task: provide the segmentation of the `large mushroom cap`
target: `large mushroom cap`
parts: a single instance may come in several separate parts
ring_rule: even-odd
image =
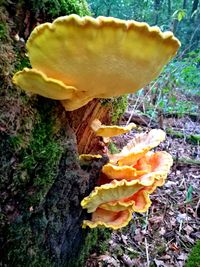
[[[161,32],[158,27],[151,27],[147,24],[134,21],[125,21],[113,18],[99,17],[95,19],[87,16],[82,18],[76,15],[71,15],[58,18],[52,23],[48,23],[42,24],[34,29],[27,42],[28,53],[33,70],[41,71],[47,78],[61,81],[58,86],[61,86],[63,82],[65,86],[63,95],[66,91],[66,87],[74,88],[74,95],[63,104],[66,109],[73,110],[85,104],[93,98],[107,98],[133,92],[143,87],[147,84],[159,74],[163,66],[175,55],[180,43],[174,36],[172,32]],[[22,88],[30,91],[32,88],[23,88],[23,79],[27,79],[27,75],[22,72],[13,80]],[[38,87],[44,87],[39,83],[44,83],[44,75],[37,79]],[[54,90],[55,86],[51,87],[49,82],[47,90]],[[54,95],[47,92],[46,97]],[[58,97],[54,99],[59,99],[62,97]]]

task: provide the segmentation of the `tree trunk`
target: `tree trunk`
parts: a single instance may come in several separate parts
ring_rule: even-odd
[[[171,0],[168,0],[168,16],[170,19],[171,15]]]
[[[193,2],[192,9],[192,13],[191,11],[192,15],[197,9],[199,4],[199,0],[194,0]]]
[[[3,29],[0,41],[0,115],[0,160],[1,164],[0,173],[0,196],[1,200],[0,229],[0,266],[28,267],[81,266],[79,259],[80,249],[83,244],[83,231],[81,227],[83,219],[90,217],[80,206],[81,200],[90,193],[94,187],[101,168],[107,161],[106,157],[94,161],[88,166],[81,166],[78,157],[78,153],[96,152],[99,140],[90,129],[90,123],[95,117],[103,122],[109,122],[109,107],[101,105],[98,100],[94,100],[84,107],[74,112],[66,112],[58,101],[54,101],[35,96],[30,97],[23,92],[15,88],[12,83],[12,74],[27,65],[23,41],[14,42],[14,36],[19,30],[18,25],[22,25],[21,20],[25,18],[26,9],[18,9],[15,17],[12,4],[7,4],[5,8],[1,8],[0,13],[1,24]],[[32,29],[32,15],[30,10],[27,20],[28,32]]]
[[[189,27],[187,32],[188,48],[189,48],[188,51],[190,51],[196,48],[196,47],[200,47],[199,46],[200,37],[199,39],[200,33],[199,35],[200,31],[199,26],[200,20],[200,16],[198,12],[196,12],[198,8],[199,4],[199,0],[194,0],[192,4],[192,8],[189,23],[190,23],[190,27]]]
[[[187,0],[183,0],[183,9],[186,9],[187,7]]]
[[[153,24],[157,25],[158,24],[159,14],[160,4],[160,0],[154,0],[154,4],[155,16],[155,23]]]

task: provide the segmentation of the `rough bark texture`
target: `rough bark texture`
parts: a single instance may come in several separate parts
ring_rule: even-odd
[[[86,232],[81,229],[82,220],[90,215],[81,209],[80,202],[93,189],[100,170],[107,159],[96,160],[87,166],[81,166],[78,157],[76,134],[81,152],[89,152],[96,146],[89,126],[91,118],[96,117],[103,120],[108,119],[108,109],[95,101],[73,113],[66,113],[58,101],[51,101],[41,97],[27,95],[13,86],[11,79],[14,72],[28,65],[23,42],[15,42],[12,33],[16,32],[15,25],[9,15],[4,7],[0,12],[0,22],[2,30],[0,37],[0,132],[0,197],[1,201],[0,212],[0,266],[19,267],[25,266],[29,267],[76,266],[81,266],[78,259],[81,247],[84,241],[82,237]],[[76,261],[72,259],[76,256]]]
[[[82,231],[81,224],[84,217],[88,216],[82,209],[80,205],[81,200],[93,189],[101,168],[106,159],[93,161],[89,166],[81,168],[78,158],[76,139],[75,134],[69,126],[68,120],[65,112],[61,106],[41,98],[36,102],[40,106],[37,110],[41,112],[46,104],[50,110],[53,104],[53,109],[51,113],[46,113],[41,123],[48,122],[47,117],[53,120],[53,125],[56,125],[56,130],[46,143],[55,141],[60,147],[56,153],[56,159],[50,152],[54,153],[54,151],[49,150],[45,157],[41,153],[47,149],[44,144],[40,153],[34,156],[35,163],[29,162],[29,168],[27,168],[26,158],[23,157],[24,149],[22,148],[18,151],[12,146],[11,137],[1,132],[1,153],[0,157],[3,164],[1,171],[1,180],[5,182],[1,187],[1,197],[2,203],[1,208],[2,214],[6,219],[2,220],[3,224],[1,230],[2,264],[8,264],[8,266],[38,266],[40,260],[44,266],[68,266],[68,262],[74,257],[80,248],[82,241]],[[45,163],[44,160],[52,162],[52,168]],[[26,149],[26,151],[30,149],[31,140]],[[51,176],[46,180],[45,174]],[[48,168],[49,174],[44,169],[44,167]],[[37,153],[33,148],[31,153]],[[54,162],[50,161],[53,156]]]

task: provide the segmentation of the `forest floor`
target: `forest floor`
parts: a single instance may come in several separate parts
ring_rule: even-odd
[[[161,267],[181,267],[185,265],[185,262],[193,246],[200,237],[200,144],[199,140],[193,140],[193,135],[200,136],[200,120],[197,118],[191,118],[191,116],[185,116],[181,118],[176,118],[172,117],[163,119],[164,130],[170,129],[166,139],[156,150],[164,150],[170,153],[174,159],[174,164],[164,186],[157,189],[151,196],[152,205],[146,214],[133,214],[133,218],[129,225],[121,230],[112,232],[110,240],[107,241],[107,247],[103,254],[98,251],[93,251],[86,263],[86,267],[93,266],[101,266],[118,267],[125,266],[129,267],[133,266],[146,267],[150,266]],[[119,148],[126,144],[134,135],[134,131],[115,140]],[[144,131],[149,129],[149,127],[142,127]]]

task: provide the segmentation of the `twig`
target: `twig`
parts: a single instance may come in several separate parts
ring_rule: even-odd
[[[147,263],[147,267],[151,266],[150,265],[149,257],[148,244],[147,238],[145,236],[145,247],[146,255]],[[148,215],[149,211],[148,209],[146,213],[145,226],[145,232],[146,232],[148,225]]]
[[[141,249],[142,248],[138,245],[137,244],[133,239],[132,242],[143,255],[145,255],[145,251]]]
[[[196,200],[200,199],[200,195],[190,200],[183,202],[183,204],[188,204]],[[180,204],[179,203],[179,205],[180,205]]]
[[[170,197],[173,201],[177,202],[177,199],[168,193],[166,193],[168,197]]]
[[[147,267],[151,266],[150,265],[149,257],[148,246],[148,242],[146,236],[145,239],[145,245],[146,255],[147,263]]]
[[[198,218],[198,210],[200,206],[200,196],[195,210],[195,216],[197,220]]]

